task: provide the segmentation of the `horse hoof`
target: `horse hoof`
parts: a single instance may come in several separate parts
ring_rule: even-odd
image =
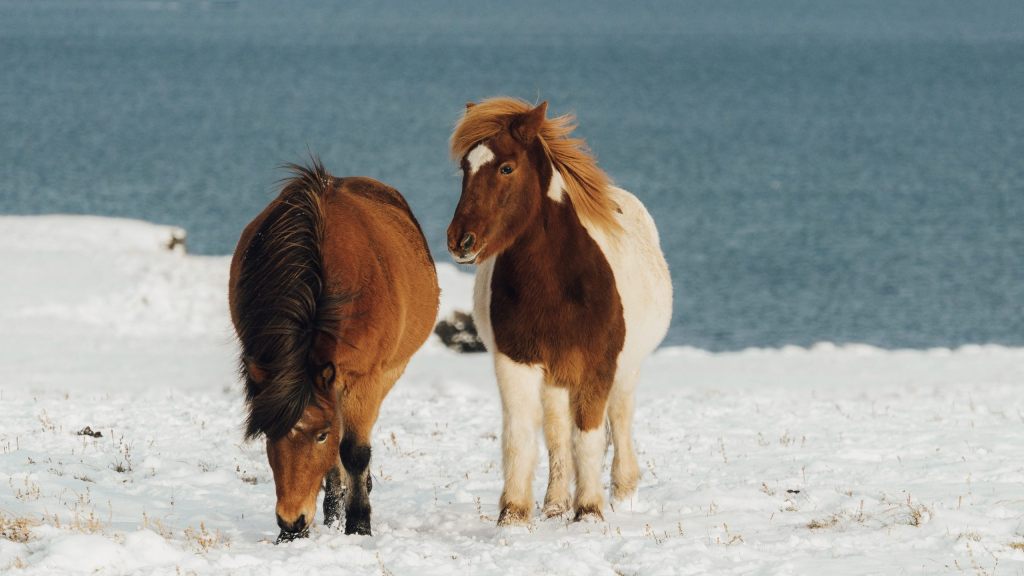
[[[594,505],[580,505],[582,506],[577,506],[575,515],[574,522],[587,521],[605,521],[600,506]]]
[[[560,517],[566,514],[570,509],[568,501],[564,501],[560,502],[552,502],[545,504],[542,512],[546,519],[547,518]]]
[[[528,508],[514,505],[506,505],[500,512],[497,524],[499,526],[503,526],[525,524],[529,522],[530,518],[530,511]]]
[[[637,491],[637,481],[617,482],[613,480],[612,484],[611,495],[612,500],[621,502],[631,500],[635,495]]]
[[[369,521],[351,522],[346,524],[345,533],[347,535],[359,535],[372,536],[371,527]]]

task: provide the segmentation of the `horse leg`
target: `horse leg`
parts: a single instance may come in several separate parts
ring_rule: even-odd
[[[340,464],[327,473],[325,484],[323,505],[324,521],[325,526],[330,526],[340,520],[341,512],[341,507],[344,501],[346,489],[342,480]]]
[[[610,383],[606,384],[600,379],[584,379],[582,383],[570,387],[569,394],[570,407],[573,416],[572,441],[573,457],[576,475],[575,516],[576,522],[590,515],[603,520],[602,508],[604,503],[601,476],[604,459],[608,445],[605,428],[605,414]]]
[[[612,464],[612,502],[628,500],[636,491],[639,475],[639,470],[633,444],[632,433],[635,388],[639,374],[635,369],[616,381],[609,400],[608,413],[611,426],[614,454]]]
[[[571,448],[571,440],[572,422],[570,416],[568,388],[547,384],[543,389],[544,431],[549,458],[549,478],[544,503],[543,512],[546,517],[558,516],[567,512],[571,507],[569,487],[574,475],[574,467]]]
[[[500,353],[495,353],[495,369],[503,406],[503,432],[502,436],[504,487],[500,502],[499,525],[522,523],[530,521],[533,507],[532,480],[537,458],[537,430],[540,426],[542,410],[541,397],[544,375],[540,367],[521,364]]]
[[[346,516],[345,534],[371,535],[371,508],[369,498],[369,465],[371,457],[371,447],[370,442],[372,430],[377,418],[382,397],[377,382],[372,379],[359,379],[349,384],[343,393],[341,410],[344,426],[344,432],[340,447],[340,455],[342,466],[347,477],[347,490],[345,502]]]

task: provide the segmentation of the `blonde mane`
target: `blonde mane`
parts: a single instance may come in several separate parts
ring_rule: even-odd
[[[584,139],[569,137],[576,127],[574,114],[567,114],[553,118],[545,118],[540,128],[538,136],[548,158],[564,180],[565,189],[580,220],[606,232],[617,232],[622,228],[616,217],[619,208],[609,194],[607,189],[614,184],[608,175],[598,166]],[[467,108],[466,112],[455,128],[450,140],[450,147],[452,158],[458,161],[475,145],[509,130],[510,120],[535,108],[524,100],[508,97],[495,97]]]

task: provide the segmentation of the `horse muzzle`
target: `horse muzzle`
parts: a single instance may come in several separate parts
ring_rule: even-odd
[[[287,522],[278,515],[277,518],[277,523],[281,529],[281,531],[275,543],[289,542],[298,538],[304,538],[309,536],[309,528],[307,523],[305,514],[301,514],[295,522]]]
[[[467,232],[461,235],[461,237],[457,236],[450,237],[448,249],[450,253],[457,263],[464,264],[470,264],[475,262],[481,250],[476,235],[472,232]],[[459,238],[457,242],[453,241],[455,238]]]

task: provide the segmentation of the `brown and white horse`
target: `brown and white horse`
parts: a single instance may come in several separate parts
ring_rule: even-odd
[[[311,167],[290,166],[294,176],[285,182],[282,192],[243,231],[231,264],[229,295],[231,314],[240,342],[248,411],[246,438],[265,435],[267,454],[273,473],[277,497],[276,512],[282,541],[306,534],[315,517],[317,495],[325,482],[324,519],[327,525],[340,518],[340,503],[344,500],[347,533],[370,534],[369,470],[371,434],[382,401],[430,332],[437,313],[439,291],[433,262],[421,231],[404,198],[394,189],[369,178],[333,178],[315,159]]]
[[[549,453],[549,479],[543,510],[547,517],[564,514],[573,506],[576,521],[588,515],[603,517],[601,472],[607,445],[604,420],[610,420],[614,447],[611,493],[615,500],[628,499],[636,490],[639,473],[631,436],[635,389],[642,360],[658,346],[668,329],[672,311],[672,285],[654,222],[644,207],[632,194],[613,186],[580,139],[569,137],[574,128],[572,115],[546,119],[546,102],[534,107],[519,99],[496,98],[468,105],[451,138],[451,151],[463,170],[462,194],[448,232],[448,249],[459,263],[478,263],[473,313],[482,339],[492,353],[503,406],[503,455],[504,483],[498,524],[528,522],[533,512],[532,480],[537,456],[537,431],[542,425]],[[575,499],[570,500],[569,487],[575,475]]]

